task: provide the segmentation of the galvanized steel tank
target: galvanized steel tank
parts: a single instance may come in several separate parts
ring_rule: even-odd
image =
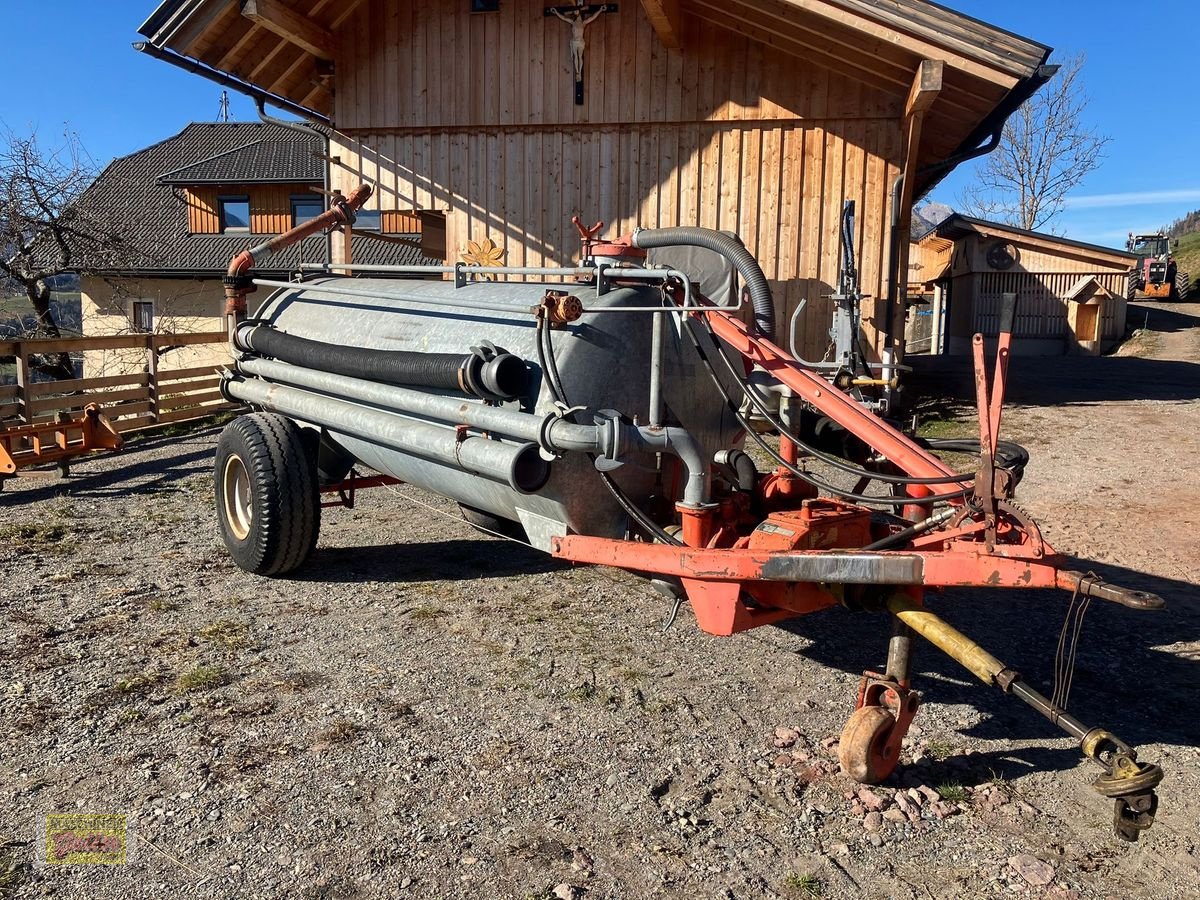
[[[535,311],[549,290],[568,291],[581,299],[586,312],[580,320],[552,331],[554,354],[567,400],[574,406],[617,411],[640,424],[648,423],[651,376],[651,347],[654,318],[665,315],[662,382],[666,424],[683,426],[711,456],[734,444],[741,432],[722,399],[711,387],[687,335],[681,332],[680,315],[621,311],[630,307],[663,307],[664,299],[657,286],[609,286],[603,294],[594,286],[560,282],[549,283],[321,277],[276,292],[257,310],[256,319],[285,333],[326,343],[375,349],[464,354],[486,341],[525,359],[530,369],[529,391],[507,406],[542,415],[555,411],[553,397],[539,367]],[[587,455],[575,452],[553,462],[548,483],[534,494],[522,494],[509,485],[343,433],[329,432],[326,438],[373,469],[495,515],[523,523],[533,545],[548,549],[551,536],[572,532],[621,538],[627,531],[626,515],[603,484]],[[678,461],[665,456],[662,478],[654,469],[654,456],[646,455],[610,473],[631,500],[641,506],[656,496],[673,503],[678,497]],[[354,296],[321,291],[353,290]]]

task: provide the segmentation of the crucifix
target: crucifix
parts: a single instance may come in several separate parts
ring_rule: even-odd
[[[583,71],[586,27],[604,13],[617,13],[618,5],[613,3],[597,4],[586,4],[581,1],[571,5],[547,7],[544,11],[545,16],[555,16],[571,26],[571,38],[570,45],[575,81],[575,105],[584,104]]]

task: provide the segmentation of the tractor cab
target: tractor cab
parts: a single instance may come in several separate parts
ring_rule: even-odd
[[[1141,259],[1154,258],[1161,258],[1167,256],[1170,251],[1168,238],[1161,233],[1149,235],[1136,235],[1130,234],[1127,244],[1127,249]]]

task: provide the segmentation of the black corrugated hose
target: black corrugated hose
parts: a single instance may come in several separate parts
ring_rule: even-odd
[[[775,331],[775,309],[769,285],[759,263],[737,237],[710,229],[695,227],[672,227],[656,229],[639,229],[633,233],[633,245],[644,249],[661,248],[675,246],[695,246],[718,253],[731,263],[742,278],[753,308],[755,327],[758,333],[769,340],[773,340]]]

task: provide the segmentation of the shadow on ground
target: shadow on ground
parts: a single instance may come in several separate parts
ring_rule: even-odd
[[[178,481],[210,471],[213,455],[211,438],[220,428],[209,428],[183,436],[160,436],[136,441],[127,446],[127,463],[95,472],[87,471],[88,458],[75,459],[71,475],[66,480],[59,477],[56,469],[50,468],[9,480],[0,496],[0,506],[30,504],[62,496],[100,499],[113,494],[139,493],[148,495],[179,492]],[[152,450],[168,444],[177,450],[169,459],[147,458],[139,451]],[[107,459],[121,459],[123,454],[104,454]]]
[[[1193,686],[1200,681],[1200,653],[1171,648],[1200,639],[1200,590],[1195,585],[1111,566],[1080,563],[1114,584],[1160,594],[1168,603],[1165,611],[1136,611],[1094,599],[1085,617],[1068,710],[1088,725],[1107,727],[1131,744],[1158,742],[1189,747],[1200,745],[1200,723],[1194,714]],[[1055,653],[1070,595],[1061,591],[950,590],[928,598],[928,606],[1005,663],[1021,672],[1031,686],[1049,697],[1052,690]],[[975,681],[963,668],[927,643],[919,640],[915,666],[915,684],[933,702],[974,706],[983,718],[964,733],[980,739],[1035,739],[1061,736],[1061,731],[1015,698]],[[794,620],[779,627],[813,642],[799,653],[823,664],[850,672],[883,666],[891,624],[886,615],[853,613],[841,609]]]
[[[288,577],[294,580],[313,582],[358,583],[391,580],[409,582],[472,580],[544,573],[568,569],[570,565],[520,543],[482,538],[477,540],[460,539],[341,548],[318,547],[310,564]]]
[[[1112,356],[1098,357],[1078,356],[1025,357],[1019,355],[1019,339],[1013,343],[1018,353],[1011,360],[1008,401],[1033,406],[1052,406],[1130,400],[1184,401],[1200,398],[1200,359],[1195,362]],[[906,388],[906,395],[913,398],[938,397],[973,404],[975,388],[972,361],[968,356],[909,356],[906,361],[914,370]],[[1193,314],[1168,309],[1144,307],[1130,304],[1129,321],[1134,326],[1159,335],[1200,328],[1200,308]],[[989,369],[994,361],[994,352],[987,354]]]

